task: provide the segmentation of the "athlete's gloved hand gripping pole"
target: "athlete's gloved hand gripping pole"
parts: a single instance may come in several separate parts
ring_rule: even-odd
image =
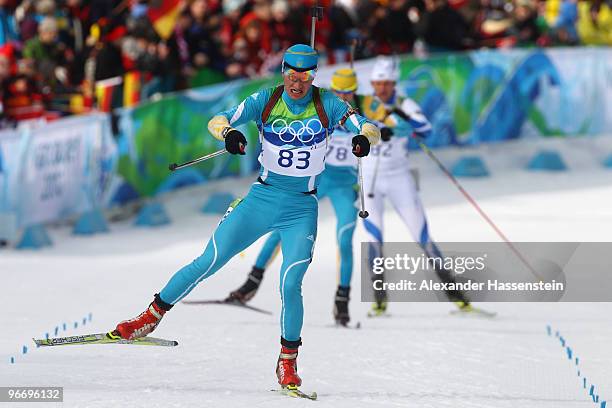
[[[173,163],[169,165],[169,170],[172,171],[180,169],[215,157],[227,153],[244,155],[247,142],[245,136],[239,131],[230,127],[226,118],[219,116],[215,116],[209,123],[209,130],[213,135],[216,138],[225,142],[225,149],[220,150],[215,152],[190,161],[181,164]]]

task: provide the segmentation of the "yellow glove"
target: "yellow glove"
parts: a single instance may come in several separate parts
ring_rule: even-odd
[[[365,122],[362,126],[361,130],[361,134],[365,136],[367,138],[371,145],[375,145],[379,142],[380,138],[380,131],[378,127],[368,122]]]
[[[208,123],[208,129],[211,134],[217,139],[223,141],[225,135],[231,128],[227,119],[225,116],[214,116]],[[229,128],[227,131],[224,129]]]

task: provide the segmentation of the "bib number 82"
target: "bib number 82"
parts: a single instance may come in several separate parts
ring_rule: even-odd
[[[281,167],[286,168],[292,167],[295,160],[296,164],[295,169],[302,170],[308,168],[309,164],[310,152],[306,151],[298,151],[294,156],[294,152],[291,150],[280,150],[279,153],[278,165]]]

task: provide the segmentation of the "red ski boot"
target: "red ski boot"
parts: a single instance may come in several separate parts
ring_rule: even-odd
[[[284,388],[290,385],[299,386],[301,385],[302,381],[297,372],[297,365],[296,361],[298,354],[298,348],[293,349],[283,346],[282,346],[278,361],[277,363],[276,372],[279,384]]]
[[[153,331],[157,326],[166,312],[173,305],[168,305],[161,301],[157,295],[154,301],[150,304],[148,308],[138,316],[132,319],[120,322],[117,326],[115,332],[124,339],[132,340],[138,338],[144,337]],[[163,308],[158,303],[162,303],[167,308]]]

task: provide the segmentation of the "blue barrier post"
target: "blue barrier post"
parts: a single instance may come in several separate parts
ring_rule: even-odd
[[[560,154],[556,151],[550,150],[542,150],[535,155],[530,161],[527,167],[528,170],[537,171],[564,171],[568,169]]]
[[[208,214],[224,214],[228,208],[231,203],[235,200],[235,196],[230,193],[213,193],[208,199],[204,206],[202,207],[201,212]]]
[[[19,249],[38,249],[47,246],[51,246],[52,242],[45,228],[42,224],[37,224],[25,228],[21,240],[17,243],[16,248]]]
[[[165,225],[170,223],[170,219],[162,203],[156,201],[147,203],[140,211],[133,225],[140,226],[160,226]]]
[[[491,175],[483,160],[478,156],[467,156],[460,159],[452,166],[451,173],[456,177],[485,177]]]

